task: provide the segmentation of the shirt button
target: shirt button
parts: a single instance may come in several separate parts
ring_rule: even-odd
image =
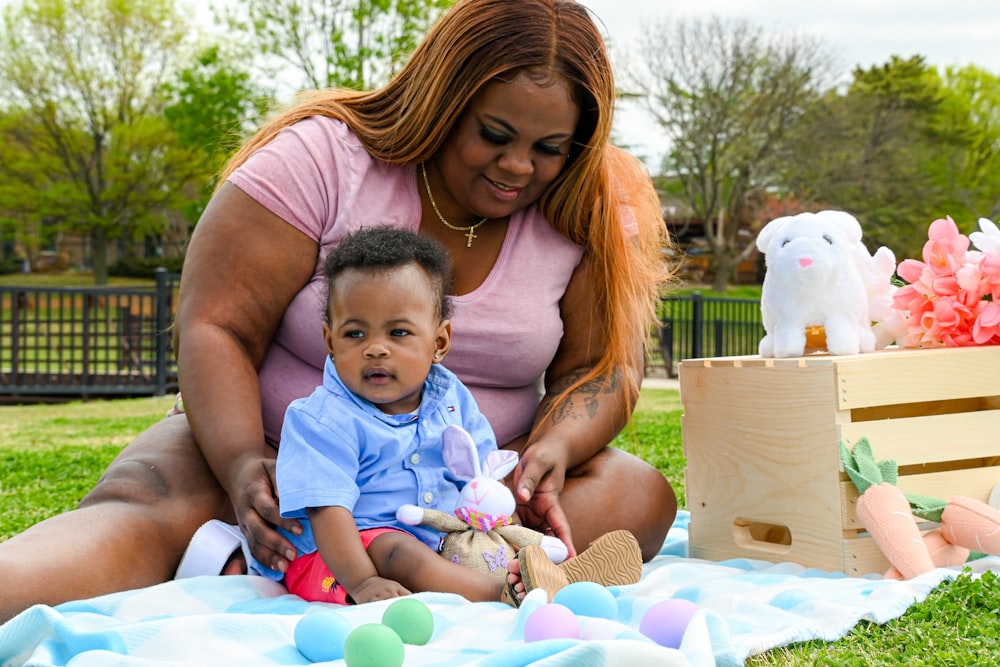
[[[420,455],[417,453],[413,453],[410,458],[410,462],[415,465],[419,463],[420,459]]]
[[[430,504],[432,502],[433,498],[433,494],[429,492],[426,492],[423,497],[423,499],[426,504]]]

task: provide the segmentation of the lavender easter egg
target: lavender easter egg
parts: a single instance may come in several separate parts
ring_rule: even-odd
[[[687,600],[681,599],[668,599],[659,602],[650,607],[641,619],[639,626],[640,633],[651,639],[659,645],[671,648],[679,648],[685,631],[692,617],[697,609],[697,605]]]
[[[535,609],[527,619],[524,629],[524,639],[527,643],[549,639],[563,638],[580,639],[580,628],[578,620],[571,610],[563,605],[549,602]]]

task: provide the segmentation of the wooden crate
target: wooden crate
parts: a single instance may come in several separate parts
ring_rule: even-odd
[[[809,356],[791,359],[736,357],[684,360],[680,366],[683,440],[686,460],[686,497],[691,516],[689,535],[691,556],[715,561],[740,557],[792,562],[853,575],[884,572],[890,565],[860,524],[852,507],[858,493],[840,465],[838,442],[842,438],[850,447],[867,436],[877,459],[895,459],[900,467],[899,487],[904,491],[945,499],[960,494],[986,501],[1000,478],[1000,346],[996,347],[922,350],[888,350],[852,356]]]

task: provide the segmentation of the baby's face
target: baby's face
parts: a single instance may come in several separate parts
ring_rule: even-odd
[[[349,269],[336,277],[332,292],[328,325],[323,325],[326,344],[342,381],[349,390],[378,406],[386,414],[403,414],[414,412],[420,404],[422,387],[433,362],[442,360],[450,344],[450,323],[439,320],[436,310],[436,296],[426,273],[415,263],[384,270]]]

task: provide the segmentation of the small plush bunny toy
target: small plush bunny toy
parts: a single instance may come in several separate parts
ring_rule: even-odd
[[[448,470],[460,479],[468,480],[461,492],[459,501],[453,515],[433,509],[423,509],[414,505],[403,505],[396,512],[397,519],[407,525],[423,524],[445,533],[440,550],[441,554],[452,561],[504,580],[507,574],[506,565],[521,547],[532,544],[541,546],[554,563],[562,562],[569,555],[566,545],[557,538],[511,523],[515,507],[515,500],[511,492],[501,481],[517,464],[518,456],[516,452],[501,450],[490,453],[481,467],[474,442],[468,432],[458,426],[446,427],[443,442],[443,457]]]
[[[762,318],[766,334],[759,343],[759,356],[780,358],[801,356],[806,351],[807,329],[821,327],[825,330],[826,348],[830,354],[843,355],[874,351],[876,342],[869,314],[869,298],[865,263],[874,261],[863,248],[861,226],[852,215],[840,211],[821,211],[777,218],[766,224],[759,233],[755,244],[765,256],[766,269],[761,298]]]

